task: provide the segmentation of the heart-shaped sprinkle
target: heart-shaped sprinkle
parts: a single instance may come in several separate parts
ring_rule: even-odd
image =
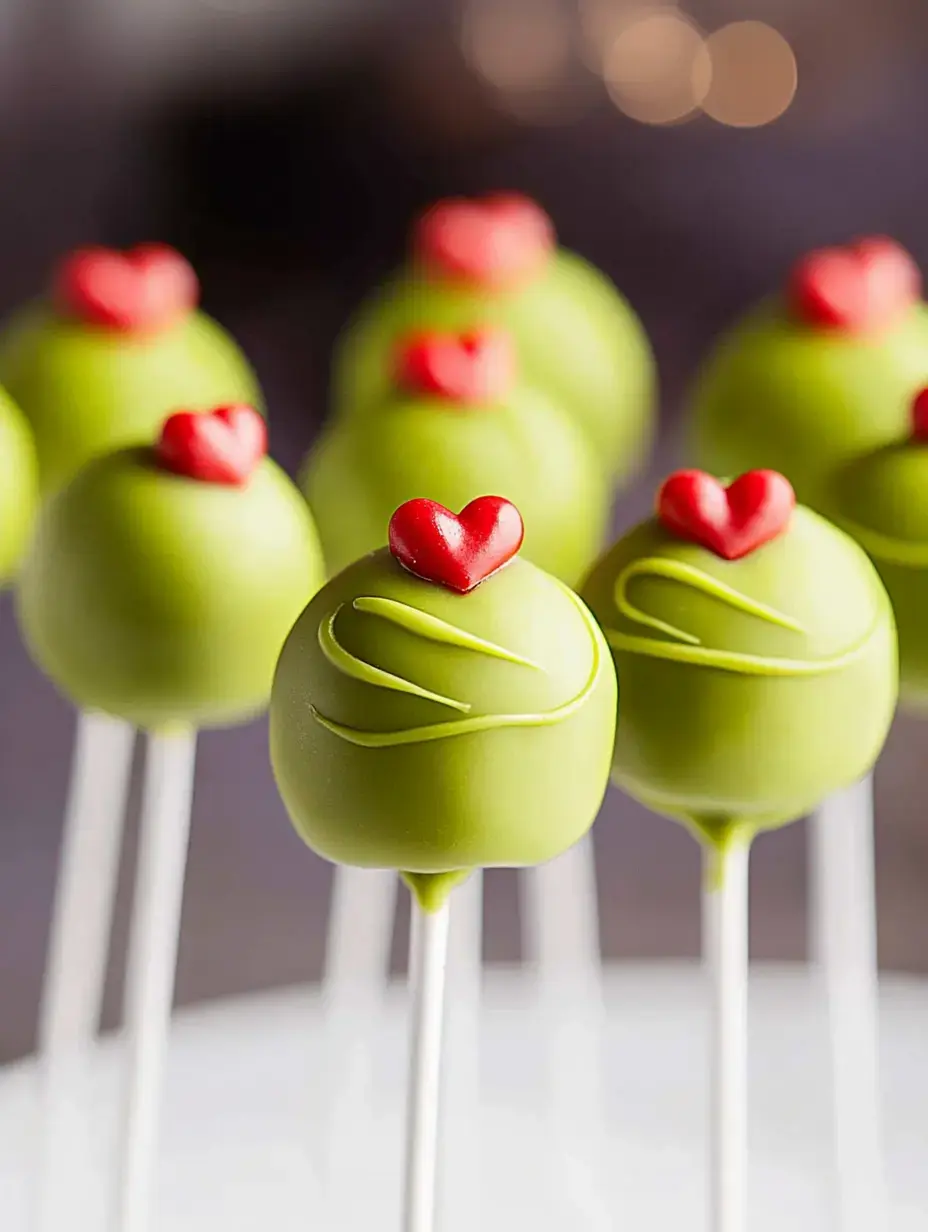
[[[541,208],[529,198],[514,194],[497,194],[478,199],[450,199],[436,203],[420,219],[413,233],[413,258],[432,276],[465,282],[493,289],[511,289],[531,281],[543,271],[554,249],[555,237],[551,220]]]
[[[918,392],[913,401],[911,415],[912,438],[918,441],[928,442],[928,387]]]
[[[467,593],[502,567],[517,554],[523,541],[524,529],[520,513],[512,503],[500,497],[484,496],[471,501],[458,515],[432,500],[414,499],[400,506],[392,516],[389,527],[389,544],[392,554],[402,566],[415,576],[460,593]]]
[[[402,389],[412,393],[432,395],[465,404],[483,404],[501,400],[511,388],[515,370],[514,350],[509,335],[495,331],[475,331],[460,335],[423,332],[403,339],[398,346],[396,365],[396,383]]]
[[[63,261],[55,278],[53,297],[56,310],[63,315],[90,324],[125,333],[144,334],[163,330],[189,314],[198,305],[199,285],[194,269],[181,254],[167,245],[148,243],[124,252],[98,247],[77,250]]]
[[[267,431],[265,421],[253,407],[245,405],[230,405],[205,413],[182,411],[171,415],[165,422],[155,448],[156,458],[163,467],[178,474],[204,482],[234,486],[245,486],[267,450]]]
[[[693,541],[726,560],[739,559],[774,539],[787,529],[795,503],[794,489],[784,476],[772,470],[758,470],[745,473],[726,487],[711,475],[697,470],[684,470],[671,475],[661,487],[657,502],[658,517],[664,526],[678,537]]]
[[[871,237],[846,246],[818,250],[808,254],[795,266],[789,282],[788,298],[793,314],[810,325],[854,333],[873,333],[890,326],[900,319],[920,298],[922,282],[919,269],[911,255],[898,243],[886,237]]]

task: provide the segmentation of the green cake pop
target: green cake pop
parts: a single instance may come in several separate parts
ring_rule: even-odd
[[[718,475],[729,475],[760,467],[772,467],[788,476],[802,502],[820,509],[829,474],[836,465],[899,438],[905,431],[912,394],[928,382],[928,308],[920,299],[920,274],[912,258],[896,242],[876,237],[842,248],[815,251],[797,263],[783,298],[762,305],[722,339],[698,377],[693,403],[692,455],[696,464]]]
[[[172,725],[219,726],[242,721],[266,706],[279,650],[294,620],[323,580],[322,564],[315,528],[299,491],[266,455],[266,430],[260,415],[250,407],[231,406],[208,413],[181,412],[167,418],[156,446],[134,446],[96,458],[45,505],[22,570],[18,592],[18,616],[27,647],[42,670],[77,705],[111,714],[150,730]]]
[[[458,331],[497,327],[511,332],[525,378],[573,416],[589,439],[604,470],[621,481],[638,469],[650,446],[656,398],[654,362],[645,332],[631,309],[605,277],[577,255],[556,247],[551,220],[533,201],[513,194],[472,200],[452,199],[435,204],[414,227],[408,264],[361,308],[336,347],[333,371],[334,410],[341,417],[376,411],[390,388],[395,340],[411,331],[428,329]]]
[[[240,350],[215,321],[196,309],[199,290],[195,272],[181,255],[165,245],[145,244],[125,253],[99,248],[81,249],[62,262],[49,300],[23,309],[7,326],[0,340],[0,379],[20,405],[34,432],[42,491],[56,491],[91,457],[125,445],[151,443],[167,415],[180,407],[201,410],[232,403],[261,404],[261,396],[255,378]]]
[[[807,508],[794,506],[793,490],[781,475],[768,471],[749,472],[727,488],[703,472],[684,471],[668,478],[660,493],[657,515],[626,534],[597,565],[582,591],[610,642],[621,684],[622,717],[614,756],[614,778],[624,789],[656,811],[685,822],[704,837],[720,841],[737,829],[750,833],[791,821],[866,773],[878,757],[893,713],[897,688],[896,640],[890,603],[870,560],[848,536]]]
[[[928,712],[928,390],[922,390],[913,402],[911,431],[902,439],[849,462],[836,473],[826,504],[829,515],[861,544],[870,556],[889,593],[898,627],[901,694],[903,704],[923,714]]]
[[[35,454],[32,438],[27,423],[15,403],[0,389],[0,588],[14,577],[27,545],[38,501],[38,487]]]
[[[577,584],[599,553],[608,529],[610,498],[608,482],[593,461],[589,445],[571,419],[538,391],[515,385],[511,343],[507,334],[492,331],[467,335],[417,334],[399,341],[394,369],[396,386],[382,405],[362,420],[333,422],[313,451],[304,470],[303,486],[318,525],[327,564],[332,573],[385,544],[389,518],[399,505],[421,493],[449,508],[460,508],[487,491],[506,491],[520,510],[526,524],[525,557],[569,584]]]
[[[278,787],[298,831],[312,848],[330,860],[354,865],[400,869],[427,909],[439,907],[451,885],[477,866],[520,866],[546,861],[570,847],[586,833],[597,814],[608,780],[615,726],[616,683],[608,648],[589,612],[571,590],[517,555],[523,526],[516,507],[498,497],[482,497],[456,516],[430,500],[414,500],[399,508],[390,522],[389,546],[360,560],[329,582],[309,604],[284,645],[274,684],[270,715],[271,756]]]

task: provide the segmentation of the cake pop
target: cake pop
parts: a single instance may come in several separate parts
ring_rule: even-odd
[[[639,467],[650,445],[655,398],[655,367],[646,336],[633,311],[604,276],[577,255],[557,247],[550,218],[532,200],[511,194],[472,199],[451,199],[434,204],[415,224],[406,266],[364,304],[343,333],[334,357],[333,390],[335,414],[349,416],[374,411],[382,404],[391,386],[393,353],[397,338],[414,330],[470,330],[499,326],[512,333],[524,378],[572,415],[587,435],[603,468],[617,479],[625,479]]]
[[[382,404],[361,420],[333,421],[309,457],[302,482],[320,532],[326,563],[336,573],[363,555],[384,545],[390,516],[399,505],[422,492],[449,508],[460,508],[486,491],[506,491],[523,514],[526,530],[524,557],[571,585],[586,573],[602,546],[608,526],[610,496],[608,483],[593,461],[591,448],[572,420],[539,391],[517,385],[510,336],[497,330],[468,334],[419,333],[399,340],[394,361],[394,386]]]
[[[127,1098],[111,1218],[120,1228],[146,1227],[150,1212],[161,1079],[172,999],[195,765],[195,728],[243,722],[267,706],[278,652],[294,620],[323,578],[321,555],[310,513],[296,486],[267,458],[265,422],[251,406],[231,405],[208,412],[178,411],[166,419],[155,444],[130,446],[92,459],[44,505],[17,591],[19,624],[31,656],[59,688],[87,712],[102,712],[149,730],[126,984]],[[70,1175],[55,1150],[54,1124],[67,1092],[69,1032],[54,1025],[67,1023],[74,959],[101,970],[100,955],[82,945],[87,901],[112,896],[111,880],[85,856],[99,817],[75,807],[68,819],[52,933],[60,941],[46,992],[48,1107],[43,1146],[43,1190],[54,1194]],[[116,817],[102,862],[115,874],[120,826]],[[105,930],[97,920],[94,946],[105,945]]]
[[[791,484],[776,471],[749,471],[727,487],[702,471],[681,471],[665,481],[658,498],[657,516],[632,529],[599,562],[582,590],[612,647],[621,682],[622,720],[617,736],[613,776],[624,789],[653,809],[686,824],[705,845],[703,948],[712,989],[709,1227],[712,1232],[743,1232],[747,1227],[747,1083],[748,853],[754,833],[789,822],[867,773],[880,752],[894,709],[897,686],[896,640],[890,602],[871,563],[850,537],[796,502]]]
[[[389,545],[350,566],[321,590],[296,623],[282,650],[271,701],[271,756],[279,790],[300,835],[319,853],[334,862],[401,869],[426,907],[440,906],[450,885],[478,866],[521,866],[549,860],[582,837],[595,819],[608,779],[615,720],[616,686],[607,647],[592,617],[572,591],[517,555],[524,531],[516,507],[498,497],[481,497],[456,515],[431,500],[413,499],[395,511],[389,527]]]
[[[43,510],[21,577],[17,605],[24,639],[40,667],[75,703],[124,718],[142,728],[156,729],[177,723],[212,726],[240,722],[266,705],[277,654],[293,621],[322,578],[321,556],[311,518],[296,488],[265,454],[266,434],[263,420],[251,407],[229,406],[205,415],[182,411],[167,418],[156,446],[133,446],[91,461]]]
[[[25,308],[9,322],[0,338],[0,378],[22,409],[35,435],[42,491],[55,491],[91,457],[130,444],[150,444],[168,413],[183,407],[200,410],[231,403],[261,404],[256,379],[238,348],[216,322],[195,308],[200,292],[194,271],[179,253],[162,244],[145,244],[124,253],[103,248],[81,249],[68,256],[58,269],[48,300]]]
[[[896,700],[896,644],[890,604],[874,568],[854,541],[813,512],[795,504],[792,488],[784,477],[772,471],[749,472],[726,488],[702,471],[683,471],[669,477],[660,492],[657,515],[626,534],[597,565],[581,591],[606,632],[622,684],[622,722],[615,747],[614,778],[625,790],[657,811],[687,823],[709,840],[723,839],[736,826],[751,832],[792,821],[835,790],[853,783],[871,768],[882,747]]]
[[[928,502],[928,390],[922,390],[913,401],[910,430],[903,438],[847,463],[837,471],[825,502],[827,511],[869,554],[889,594],[898,628],[901,696],[905,705],[921,713],[928,711]]]
[[[27,424],[17,405],[0,389],[0,587],[14,577],[22,555],[26,548],[38,499],[35,453],[32,438]]]
[[[795,265],[784,294],[762,305],[721,339],[698,378],[693,399],[692,455],[695,463],[717,475],[733,475],[757,467],[772,467],[789,477],[801,502],[819,509],[830,472],[838,463],[897,439],[905,432],[911,398],[928,380],[928,308],[920,299],[921,277],[912,257],[893,240],[872,237],[844,247],[813,251]]]

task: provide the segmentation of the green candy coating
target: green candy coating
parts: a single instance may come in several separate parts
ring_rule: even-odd
[[[262,407],[262,397],[255,377],[237,345],[215,321],[196,311],[163,331],[148,335],[131,335],[63,318],[41,304],[24,310],[8,324],[0,341],[0,379],[25,413],[34,433],[43,493],[57,490],[90,458],[120,447],[153,442],[166,416],[177,410],[206,410],[236,402]]]
[[[14,402],[4,391],[0,389],[0,587],[14,577],[22,556],[27,546],[38,502],[38,488],[37,467],[33,442],[27,422]]]
[[[575,844],[593,823],[608,782],[616,715],[616,682],[608,649],[592,617],[573,592],[525,560],[514,559],[466,595],[414,578],[384,549],[357,562],[328,583],[309,604],[283,646],[269,710],[271,758],[280,793],[299,833],[316,852],[337,863],[401,869],[426,907],[438,904],[428,892],[429,877],[483,866],[520,866],[546,861]]]
[[[889,600],[867,555],[847,536],[807,508],[797,507],[785,533],[737,561],[727,561],[698,545],[675,537],[655,518],[643,523],[619,541],[596,567],[582,590],[612,648],[621,685],[622,720],[618,728],[613,774],[618,785],[656,811],[689,824],[702,835],[719,839],[734,823],[756,830],[789,822],[867,773],[879,754],[893,714],[897,689],[896,637]]]
[[[40,667],[75,704],[113,714],[143,728],[155,729],[178,723],[216,727],[242,721],[266,707],[278,653],[293,622],[322,581],[323,569],[315,528],[299,491],[273,462],[263,459],[243,488],[198,481],[161,469],[150,448],[134,447],[94,460],[44,506],[18,586],[18,618],[27,647]]]
[[[520,375],[573,417],[593,446],[595,457],[609,476],[622,482],[642,465],[652,441],[656,403],[656,369],[647,336],[631,308],[605,277],[577,255],[558,249],[540,277],[512,291],[491,290],[463,283],[428,280],[409,267],[363,304],[337,344],[333,362],[333,404],[336,415],[348,417],[376,411],[390,393],[396,344],[412,330],[460,331],[500,327],[510,333],[515,343]]]
[[[701,370],[693,394],[690,457],[695,465],[721,477],[764,467],[782,472],[791,482],[801,502],[821,509],[828,480],[836,465],[899,438],[908,427],[913,394],[928,383],[928,306],[918,303],[893,327],[871,337],[826,330],[792,320],[779,302],[764,304],[723,337]]]
[[[889,594],[896,619],[899,642],[901,699],[906,706],[920,713],[928,713],[928,499],[928,443],[912,440],[883,447],[870,455],[852,461],[837,472],[827,498],[828,511],[837,523],[858,541],[871,558]]]
[[[395,396],[362,420],[330,424],[307,460],[301,483],[318,525],[327,566],[332,574],[386,543],[389,517],[406,501],[422,495],[452,509],[460,509],[479,496],[503,493],[520,509],[526,528],[523,556],[571,585],[584,576],[601,549],[609,526],[610,492],[606,479],[594,465],[588,445],[572,423],[536,391],[512,390],[502,405],[471,406],[435,399]]]

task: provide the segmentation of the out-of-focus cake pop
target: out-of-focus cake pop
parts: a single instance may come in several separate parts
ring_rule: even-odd
[[[19,409],[6,393],[0,389],[0,587],[10,581],[14,576],[27,545],[38,501],[38,485],[34,446],[29,428]]]
[[[608,526],[610,494],[606,479],[593,460],[592,449],[572,419],[543,393],[517,383],[511,337],[499,330],[464,335],[425,333],[399,339],[394,360],[394,384],[381,404],[364,418],[332,422],[311,454],[304,471],[303,486],[319,529],[326,561],[333,574],[385,543],[392,511],[421,492],[448,508],[461,508],[487,491],[506,491],[523,516],[526,529],[524,557],[571,585],[580,581],[601,549]]]
[[[896,641],[891,606],[877,573],[863,551],[848,536],[805,507],[795,507],[790,483],[773,471],[751,472],[726,487],[703,472],[685,471],[671,476],[660,491],[657,515],[625,534],[596,567],[581,591],[603,627],[621,680],[622,719],[615,748],[614,778],[625,790],[657,811],[682,821],[710,840],[722,839],[734,826],[750,832],[795,820],[831,793],[856,781],[871,768],[881,749],[894,710],[897,687]]]
[[[827,512],[868,552],[889,593],[898,629],[900,661],[901,696],[904,703],[923,714],[928,710],[928,390],[922,390],[913,401],[910,430],[899,440],[849,462],[837,472],[826,502]]]
[[[5,327],[0,338],[0,378],[22,409],[34,432],[42,491],[55,491],[90,458],[125,445],[151,443],[167,415],[181,407],[200,411],[232,403],[260,405],[261,397],[254,375],[238,347],[219,325],[196,308],[200,291],[194,270],[180,254],[164,244],[145,244],[124,253],[104,248],[79,249],[62,262],[47,300],[23,308]]]
[[[594,821],[608,781],[616,714],[616,682],[608,649],[586,606],[565,586],[518,556],[523,522],[514,505],[498,497],[482,497],[456,515],[432,501],[417,499],[400,506],[390,522],[389,546],[357,562],[325,585],[297,622],[282,651],[271,700],[271,756],[278,787],[297,829],[310,846],[330,860],[354,865],[400,869],[427,909],[441,905],[450,886],[477,866],[524,866],[549,860],[582,838]]]
[[[928,382],[928,309],[921,299],[921,275],[912,257],[893,240],[872,237],[844,247],[814,251],[798,262],[782,295],[761,305],[723,337],[701,371],[694,394],[691,454],[695,463],[719,476],[735,475],[754,468],[771,467],[788,476],[801,502],[819,509],[827,480],[836,465],[903,436],[913,393]]]
[[[647,337],[634,312],[606,278],[576,254],[557,247],[551,220],[535,202],[511,193],[475,199],[449,199],[433,205],[414,226],[407,265],[367,301],[346,328],[335,352],[333,375],[334,411],[344,417],[375,411],[390,393],[396,341],[413,330],[469,331],[494,327],[506,329],[513,337],[523,378],[571,415],[589,438],[599,463],[612,477],[623,481],[639,467],[651,442],[655,404],[655,367]]]
[[[323,579],[321,555],[311,516],[298,490],[267,456],[265,423],[252,407],[230,406],[204,414],[181,411],[167,419],[155,446],[133,446],[95,459],[45,505],[22,571],[18,593],[19,618],[26,644],[40,667],[76,704],[112,714],[149,730],[174,725],[210,726],[241,722],[266,706],[278,652],[294,620]]]

